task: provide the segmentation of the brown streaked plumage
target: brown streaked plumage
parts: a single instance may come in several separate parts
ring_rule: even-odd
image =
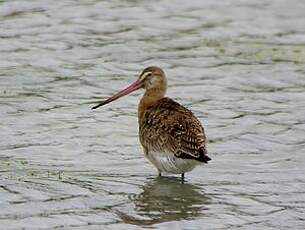
[[[138,106],[139,138],[144,150],[145,155],[157,169],[160,176],[162,172],[178,174],[182,174],[182,179],[184,179],[184,173],[192,170],[197,165],[201,163],[207,163],[211,159],[207,156],[206,145],[207,142],[203,127],[200,122],[191,111],[169,98],[165,97],[167,86],[167,80],[163,71],[158,67],[152,66],[143,70],[139,76],[137,81],[130,86],[97,105],[92,108],[93,109],[111,102],[140,88],[144,88],[145,92]]]

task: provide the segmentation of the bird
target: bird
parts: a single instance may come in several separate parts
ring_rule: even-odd
[[[92,107],[93,110],[112,102],[134,91],[141,89],[145,90],[138,106],[139,139],[143,149],[145,156],[156,168],[160,177],[163,173],[170,174],[181,174],[181,180],[184,181],[185,173],[193,170],[196,166],[208,163],[212,159],[208,156],[207,147],[207,140],[204,128],[199,120],[191,111],[172,99],[166,96],[167,86],[167,78],[164,71],[160,67],[154,66],[149,66],[140,73],[136,81],[126,88],[120,91],[107,99]]]

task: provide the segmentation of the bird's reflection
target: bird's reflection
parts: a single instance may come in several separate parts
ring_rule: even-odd
[[[126,223],[143,226],[151,225],[171,221],[186,219],[192,219],[204,214],[205,205],[209,204],[212,200],[202,192],[200,187],[190,184],[181,184],[180,180],[166,177],[158,177],[148,182],[143,186],[143,190],[140,194],[129,196],[129,198],[135,206],[134,212],[124,213],[119,214],[123,221]]]

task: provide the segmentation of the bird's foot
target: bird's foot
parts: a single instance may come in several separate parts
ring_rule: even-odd
[[[184,184],[184,178],[185,180],[184,174],[183,172],[181,175],[181,183]]]

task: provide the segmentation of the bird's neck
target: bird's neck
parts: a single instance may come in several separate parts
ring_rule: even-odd
[[[166,92],[166,87],[162,88],[153,88],[146,90],[143,96],[140,101],[138,108],[138,114],[139,122],[142,120],[144,113],[148,108],[153,106],[155,105],[165,96]]]

